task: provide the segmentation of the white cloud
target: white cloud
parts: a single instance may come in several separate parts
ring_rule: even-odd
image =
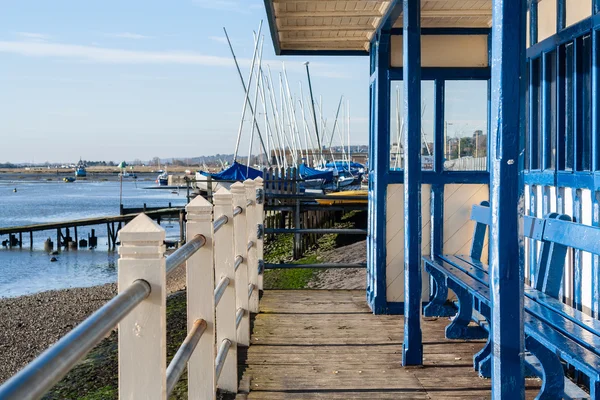
[[[119,33],[106,34],[105,36],[109,37],[118,38],[130,39],[134,40],[149,39],[153,37],[140,34],[128,32],[121,32]]]
[[[37,41],[45,41],[51,38],[49,37],[51,36],[44,34],[40,33],[26,32],[15,32],[15,36],[16,35],[26,40]]]
[[[215,41],[221,43],[227,44],[227,38],[224,36],[209,36],[209,39],[213,41]]]
[[[0,53],[7,53],[30,57],[41,57],[69,59],[81,62],[112,64],[165,64],[198,65],[222,67],[234,67],[234,62],[230,57],[214,56],[191,51],[141,51],[93,46],[35,41],[0,41]],[[330,64],[311,62],[311,73],[315,76],[348,79],[352,77],[335,66]],[[305,68],[301,61],[287,61],[286,70],[304,74]],[[263,60],[263,65],[270,65],[277,70],[281,65],[281,60]],[[250,67],[251,59],[238,59],[239,64],[243,67]]]

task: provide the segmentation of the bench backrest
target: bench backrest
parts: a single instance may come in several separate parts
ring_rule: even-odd
[[[571,218],[567,215],[561,215],[557,213],[551,213],[543,219],[528,216],[524,216],[524,237],[536,240],[542,243],[540,255],[538,259],[537,272],[534,283],[534,287],[547,295],[558,298],[564,272],[566,252],[569,246],[587,251],[594,252],[591,248],[600,252],[600,229],[570,222]],[[491,222],[491,213],[488,201],[484,201],[477,205],[472,206],[471,219],[476,222],[473,237],[470,257],[480,260],[487,229]],[[583,238],[587,243],[581,243]],[[589,244],[590,240],[594,242]]]

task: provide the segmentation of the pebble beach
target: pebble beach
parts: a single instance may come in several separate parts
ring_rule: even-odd
[[[12,376],[91,314],[111,299],[117,294],[117,285],[113,283],[98,286],[48,291],[25,296],[10,298],[0,298],[0,383]],[[167,292],[172,293],[185,288],[185,268],[179,267],[169,278],[167,285]]]

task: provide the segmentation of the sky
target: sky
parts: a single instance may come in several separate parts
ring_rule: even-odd
[[[309,60],[315,97],[322,100],[325,118],[332,123],[341,95],[350,102],[351,144],[366,144],[368,140],[368,98],[369,66],[368,57],[275,57],[263,0],[36,0],[0,0],[0,162],[73,162],[79,159],[115,161],[124,160],[196,156],[233,153],[245,96],[222,29],[227,29],[246,81],[254,48],[253,31],[257,31],[261,20],[264,39],[263,64],[271,67],[275,82],[285,60],[291,91],[297,96],[301,81],[307,97],[306,73],[302,63]],[[240,155],[247,156],[251,125],[246,123],[240,150]]]

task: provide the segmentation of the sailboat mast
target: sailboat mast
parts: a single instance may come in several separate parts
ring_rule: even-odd
[[[348,165],[349,171],[350,173],[351,165],[351,154],[350,133],[350,103],[348,99],[347,102],[347,135],[348,155]]]
[[[245,98],[239,127],[238,132],[234,154],[234,162],[236,161],[240,143],[244,120],[246,112],[246,109],[250,102],[249,95],[249,87],[251,84],[254,67],[256,58],[258,51],[259,41],[255,39],[255,45],[253,53],[251,68],[249,77],[248,82],[248,88],[246,85],[240,69],[230,40],[225,27],[223,27],[229,46],[231,52],[245,93]],[[260,35],[262,28],[262,19],[259,24],[258,35]],[[258,129],[258,124],[255,118],[254,120],[255,125]],[[253,117],[254,115],[253,110],[251,110]],[[249,106],[252,108],[252,105]]]
[[[256,110],[258,100],[258,96],[260,87],[260,82],[261,74],[260,74],[264,44],[264,35],[260,40],[260,51],[258,59],[258,76],[256,80],[256,87],[253,105],[253,109]],[[247,164],[247,175],[249,172],[250,165],[251,161],[253,142],[254,141],[255,125],[253,125],[251,130],[251,134],[249,146],[249,150]]]
[[[304,63],[304,64],[306,68],[307,76],[308,80],[309,90],[311,101],[313,116],[314,123],[315,127],[315,131],[317,142],[318,149],[319,153],[322,153],[321,144],[319,136],[319,132],[318,128],[316,112],[312,87],[309,68],[309,63],[308,61]]]

